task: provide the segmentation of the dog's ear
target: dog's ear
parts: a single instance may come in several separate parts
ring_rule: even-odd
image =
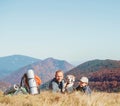
[[[75,76],[73,75],[72,76],[75,80]]]
[[[67,75],[66,78],[69,77],[75,78],[75,76],[73,75]]]
[[[72,80],[73,84],[75,81],[75,77],[76,76],[72,75]]]

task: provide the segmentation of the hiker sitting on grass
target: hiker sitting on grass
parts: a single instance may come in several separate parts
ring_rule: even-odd
[[[52,91],[53,92],[63,92],[64,83],[63,76],[64,78],[63,71],[62,70],[58,70],[57,72],[56,70],[55,77],[56,78],[52,79],[52,81],[50,83],[49,87]]]
[[[82,77],[79,82],[79,86],[75,89],[78,91],[79,91],[83,92],[87,94],[91,94],[91,90],[88,85],[88,78],[86,77]]]

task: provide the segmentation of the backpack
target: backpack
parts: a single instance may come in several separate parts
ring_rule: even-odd
[[[35,78],[37,86],[40,86],[42,82],[39,76],[35,75]]]
[[[23,80],[25,80],[24,83],[24,84],[28,86],[28,83],[26,74],[25,73],[21,79],[20,86],[22,86]],[[42,82],[39,76],[35,75],[34,79],[35,79],[37,86],[40,86]]]
[[[27,77],[26,72],[21,79],[20,86],[21,87],[27,88],[26,89],[29,93],[29,86]],[[35,75],[34,78],[36,82],[38,89],[39,87],[40,86],[42,82],[39,76]]]

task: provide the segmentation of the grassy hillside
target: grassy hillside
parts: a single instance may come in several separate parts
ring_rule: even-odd
[[[71,94],[62,94],[54,93],[54,94],[50,92],[44,91],[45,92],[41,92],[41,94],[37,95],[24,95],[8,96],[3,96],[2,91],[0,94],[0,106],[119,106],[120,104],[120,93],[107,93],[93,92],[91,96],[85,95],[79,92],[75,92]]]

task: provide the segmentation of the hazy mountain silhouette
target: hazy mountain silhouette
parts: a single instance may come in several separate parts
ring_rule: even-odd
[[[33,63],[38,61],[42,61],[39,59],[38,59],[26,56],[20,55],[10,55],[12,56],[0,57],[0,78],[2,78],[6,76],[19,69],[25,66]]]
[[[69,63],[63,60],[59,60],[51,58],[48,58],[42,61],[38,61],[34,63],[24,67],[14,72],[10,75],[4,78],[3,80],[7,82],[12,84],[16,83],[20,83],[21,77],[22,77],[24,73],[26,73],[28,69],[33,69],[36,75],[37,74],[42,79],[42,83],[44,83],[48,81],[49,80],[54,77],[55,71],[61,69],[59,70],[64,70],[62,71],[66,72],[71,69],[74,68],[72,67],[74,66]]]
[[[51,58],[48,58],[42,61],[41,60],[26,66],[14,72],[10,75],[4,78],[3,81],[4,81],[8,83],[14,84],[15,83],[19,83],[22,76],[27,70],[31,68],[34,69],[35,74],[39,75],[41,77],[43,84],[41,87],[41,88],[45,88],[48,83],[54,76],[55,71],[59,69],[63,70],[65,74],[65,76],[69,74],[75,75],[76,77],[75,87],[77,86],[78,82],[79,79],[83,76],[87,76],[89,79],[89,84],[92,89],[103,91],[114,92],[112,91],[116,92],[120,91],[120,61],[112,60],[106,59],[108,60],[98,60],[98,59],[85,62],[86,63],[81,64],[74,68],[73,67],[72,65],[65,61],[63,61]]]

